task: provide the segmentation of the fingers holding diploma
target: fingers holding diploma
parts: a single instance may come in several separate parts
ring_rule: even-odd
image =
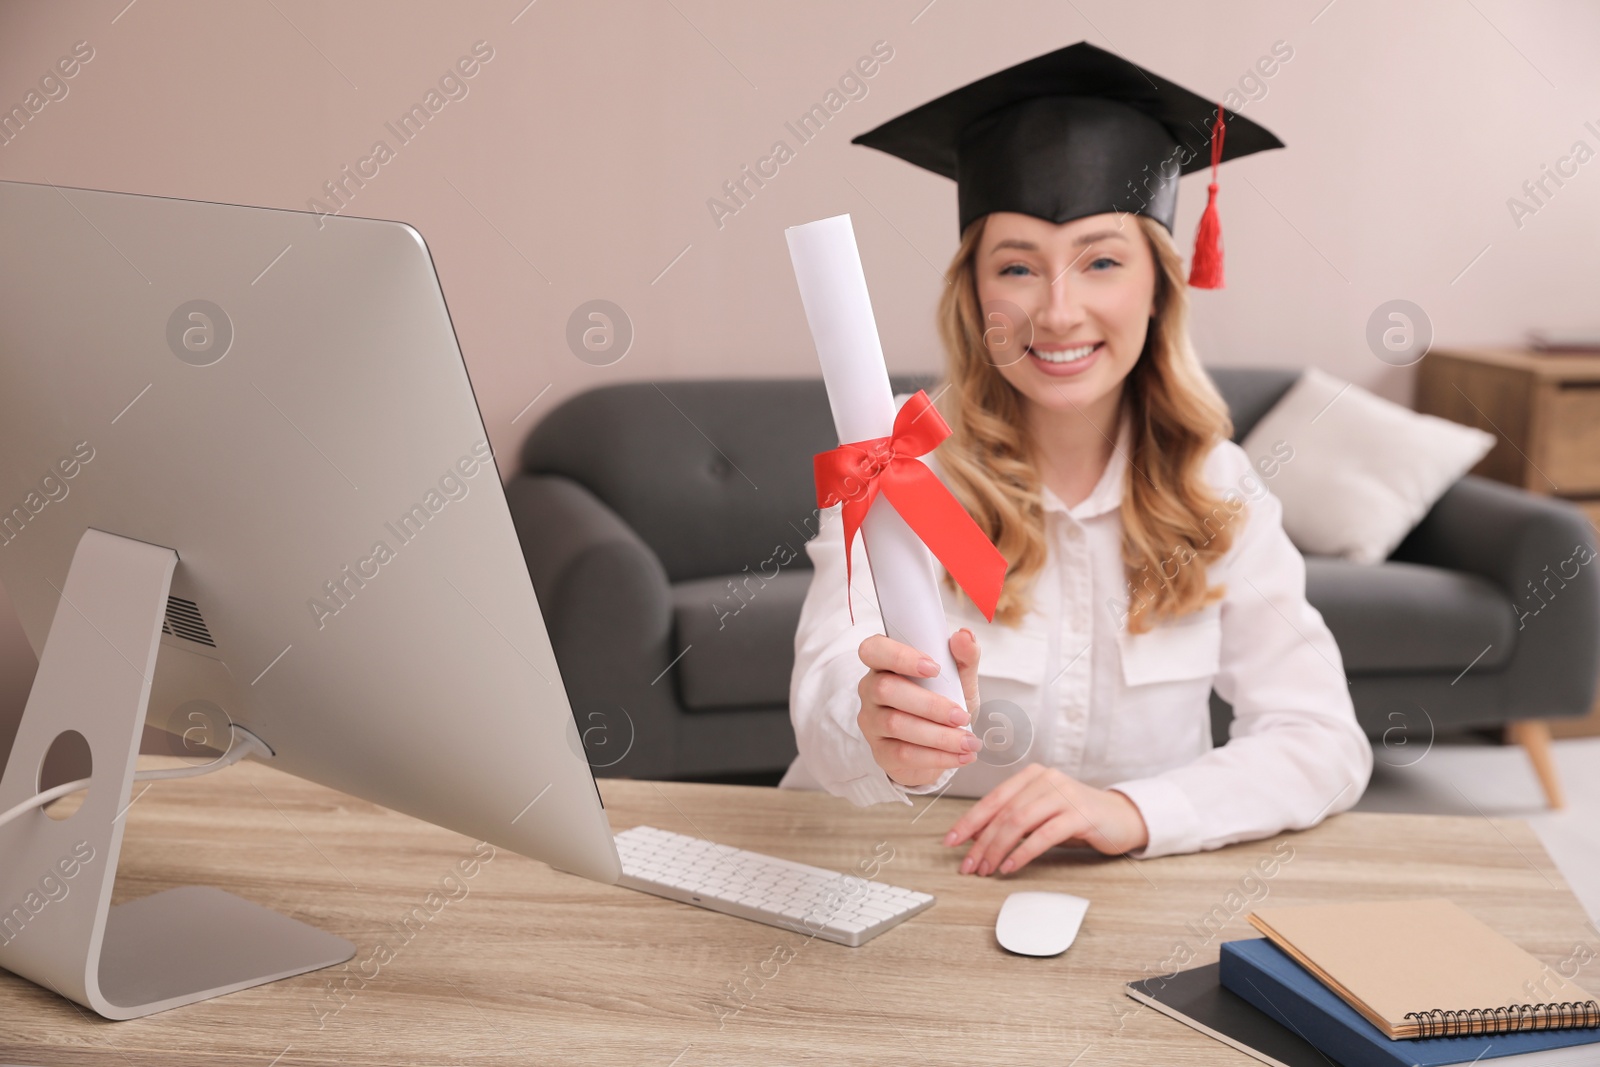
[[[963,628],[948,642],[967,704],[965,708],[914,680],[935,677],[940,669],[936,662],[913,647],[883,635],[870,635],[859,648],[860,659],[869,669],[857,686],[861,701],[858,723],[878,765],[896,782],[911,787],[933,784],[947,769],[972,763],[982,742],[967,728],[978,708],[977,666],[980,652],[972,631]]]

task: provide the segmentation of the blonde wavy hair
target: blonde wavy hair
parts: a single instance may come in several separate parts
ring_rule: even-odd
[[[1237,493],[1219,498],[1202,476],[1203,462],[1215,444],[1232,436],[1233,428],[1226,404],[1201,366],[1189,339],[1187,286],[1181,258],[1164,226],[1147,217],[1135,216],[1156,264],[1155,309],[1144,349],[1125,380],[1118,416],[1131,415],[1131,450],[1120,513],[1123,529],[1122,555],[1129,586],[1128,632],[1144,633],[1158,621],[1196,611],[1224,596],[1225,587],[1207,585],[1206,566],[1229,551],[1244,501]],[[1033,443],[1027,433],[1022,395],[1001,375],[984,343],[985,324],[977,293],[976,256],[986,224],[983,217],[969,224],[947,275],[949,283],[939,303],[938,324],[947,355],[947,371],[937,406],[953,431],[937,451],[953,492],[1007,560],[1008,568],[994,619],[1016,627],[1032,607],[1032,587],[1047,558],[1042,492]]]

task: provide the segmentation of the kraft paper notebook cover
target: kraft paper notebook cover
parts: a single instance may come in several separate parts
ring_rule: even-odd
[[[1600,1001],[1447,899],[1427,899],[1259,909],[1248,917],[1253,925],[1392,1039],[1600,1026]]]

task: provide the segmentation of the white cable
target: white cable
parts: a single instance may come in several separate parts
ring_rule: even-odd
[[[231,724],[230,747],[215,760],[196,766],[135,771],[134,781],[170,780],[204,775],[231,766],[249,755],[271,758],[273,754],[269,747],[251,732],[236,724]],[[88,787],[93,779],[86,778],[56,786],[37,794],[0,814],[0,828],[29,810],[45,806],[60,798]]]
[[[86,788],[89,784],[89,778],[63,784],[41,793],[17,805],[0,815],[0,828],[29,810],[46,805],[75,791]]]
[[[251,732],[236,724],[231,724],[230,747],[214,761],[194,766],[136,771],[134,781],[168,780],[200,776],[228,767],[253,754],[269,760],[273,755],[271,749]]]

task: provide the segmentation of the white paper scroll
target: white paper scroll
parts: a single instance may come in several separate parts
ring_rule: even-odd
[[[896,409],[850,217],[847,213],[785,230],[803,304],[818,354],[840,444],[891,435]],[[958,671],[948,647],[950,633],[938,587],[934,556],[881,493],[874,501],[860,527],[887,635],[927,654],[941,667],[938,676],[913,680],[965,707]]]

